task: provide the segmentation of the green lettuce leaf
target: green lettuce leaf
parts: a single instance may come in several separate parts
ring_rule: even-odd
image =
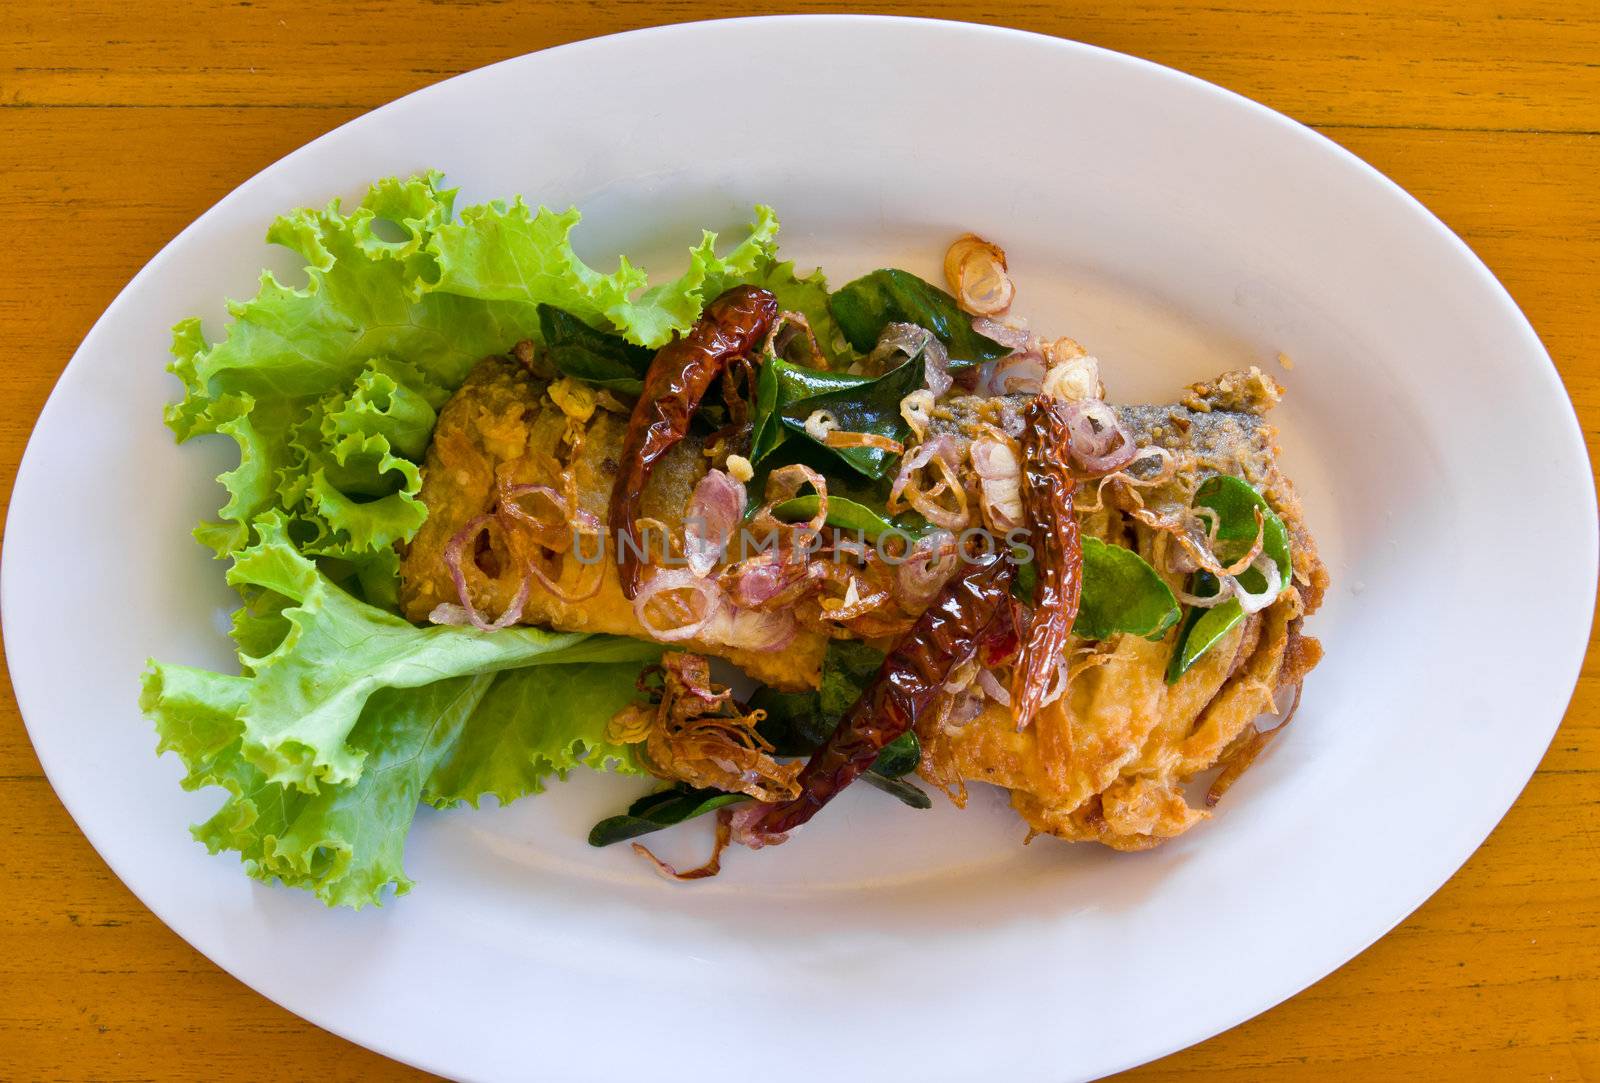
[[[208,340],[197,319],[174,327],[171,369],[184,389],[165,417],[179,442],[209,434],[234,441],[240,462],[218,478],[226,494],[216,520],[200,524],[194,536],[234,563],[227,578],[245,600],[230,630],[241,660],[237,676],[153,662],[143,677],[142,707],[156,725],[161,747],[184,761],[186,787],[221,786],[226,802],[194,834],[213,851],[236,850],[250,875],[309,889],[330,904],[361,906],[410,887],[400,862],[417,805],[515,801],[578,766],[637,772],[633,751],[603,739],[608,718],[636,695],[636,678],[660,647],[632,640],[512,628],[489,634],[458,627],[417,627],[395,615],[399,549],[424,521],[420,469],[440,409],[478,359],[541,336],[540,306],[557,306],[600,334],[621,336],[632,364],[694,322],[705,300],[740,282],[766,284],[787,309],[805,312],[830,351],[842,343],[820,274],[802,277],[776,258],[776,217],[759,207],[749,235],[722,255],[706,232],[679,277],[657,284],[623,258],[609,275],[583,264],[569,244],[578,214],[495,203],[455,213],[455,192],[429,175],[376,182],[356,207],[299,210],[275,221],[266,238],[300,257],[307,281],[298,287],[264,272],[256,297],[230,303],[221,339]]]
[[[447,679],[416,689],[381,689],[370,697],[349,739],[365,756],[365,768],[357,782],[322,787],[315,795],[271,781],[242,754],[242,729],[236,713],[248,702],[248,677],[228,678],[184,667],[164,666],[146,686],[142,703],[158,722],[162,751],[176,751],[187,768],[184,787],[221,786],[229,794],[222,807],[192,832],[211,852],[236,851],[251,877],[314,891],[326,904],[356,907],[380,902],[386,887],[404,895],[413,886],[403,869],[404,844],[421,799],[441,806],[464,801],[473,805],[492,792],[503,805],[523,794],[541,791],[548,776],[561,776],[578,764],[632,774],[640,771],[627,750],[606,744],[602,734],[609,715],[633,698],[641,662],[555,665]],[[545,712],[531,720],[523,711],[531,705]]]
[[[263,541],[239,554],[227,578],[250,597],[264,592],[285,600],[270,618],[247,617],[243,635],[236,620],[235,637],[257,650],[270,641],[261,621],[283,634],[281,640],[265,654],[240,654],[245,679],[213,674],[212,700],[221,711],[237,702],[242,757],[273,782],[315,794],[324,785],[339,786],[359,780],[369,751],[351,738],[369,698],[382,689],[416,689],[448,678],[540,664],[649,659],[660,649],[642,641],[549,632],[534,628],[509,628],[488,635],[466,627],[416,627],[400,617],[359,600],[337,586],[289,542],[281,517],[267,516],[259,523]],[[154,663],[146,676],[146,688],[162,685],[167,666]],[[187,685],[199,690],[204,678],[191,672]]]
[[[438,682],[419,690],[384,690],[371,698],[351,739],[370,761],[360,780],[347,786],[325,787],[315,795],[272,782],[242,756],[238,738],[185,781],[186,786],[221,785],[229,797],[213,816],[191,830],[210,852],[236,851],[250,876],[314,891],[326,904],[357,907],[377,902],[390,884],[402,895],[413,885],[402,868],[404,846],[425,780],[445,750],[457,740],[494,677],[481,675]],[[151,687],[146,697],[161,696],[160,687]]]
[[[856,356],[830,309],[830,294],[824,274],[819,268],[804,276],[798,274],[792,261],[769,263],[751,276],[748,283],[770,290],[777,299],[780,311],[797,312],[805,316],[826,358],[836,367],[842,367]]]
[[[723,257],[716,253],[717,234],[703,231],[701,242],[690,250],[690,265],[677,279],[647,288],[649,275],[622,258],[615,273],[608,275],[595,271],[576,257],[569,236],[581,217],[575,208],[559,213],[544,208],[534,211],[519,197],[509,205],[498,201],[464,210],[459,220],[438,227],[427,247],[436,260],[436,277],[423,288],[464,298],[521,305],[544,303],[557,307],[594,326],[605,320],[631,341],[655,349],[692,325],[706,302],[731,286],[750,280],[774,263],[778,222],[771,208],[758,206],[750,235]]]
[[[217,520],[201,524],[195,536],[225,558],[256,542],[255,519],[270,512],[285,515],[302,553],[338,561],[348,584],[371,600],[388,604],[394,596],[392,544],[412,538],[426,514],[418,498],[420,465],[438,409],[480,358],[540,336],[539,305],[554,305],[597,327],[610,327],[640,346],[655,347],[692,324],[706,299],[741,281],[767,281],[807,312],[825,311],[826,290],[818,276],[801,279],[775,258],[777,221],[770,208],[758,207],[749,235],[722,256],[711,232],[689,251],[688,268],[675,279],[650,288],[647,273],[624,260],[608,275],[580,261],[568,240],[579,214],[495,203],[454,212],[455,193],[434,174],[379,181],[351,212],[337,202],[284,215],[269,228],[267,241],[288,248],[302,260],[307,282],[298,288],[264,272],[256,297],[228,304],[230,321],[220,341],[208,342],[197,319],[175,326],[171,370],[183,384],[184,398],[167,409],[167,421],[180,441],[211,433],[233,439],[241,464],[218,478],[228,495]]]
[[[526,795],[542,792],[549,775],[562,779],[577,766],[634,774],[642,772],[631,747],[608,743],[603,734],[611,716],[640,697],[636,685],[642,663],[636,662],[574,664],[513,670],[501,674],[481,705],[470,727],[437,767],[422,797],[438,808],[465,803],[476,808],[484,796],[493,795],[502,806]]]
[[[140,706],[156,725],[160,752],[176,752],[186,768],[185,788],[220,786],[229,795],[220,809],[193,832],[211,851],[236,850],[250,875],[312,890],[329,905],[361,906],[378,901],[385,888],[410,889],[401,864],[405,839],[419,803],[476,805],[491,793],[503,804],[543,789],[544,781],[581,765],[627,773],[640,771],[630,748],[607,743],[603,733],[611,715],[635,698],[640,669],[659,655],[659,647],[635,640],[512,629],[486,634],[463,628],[419,628],[346,594],[288,542],[281,519],[269,515],[262,523],[263,541],[239,554],[230,578],[246,592],[247,603],[232,619],[243,673],[231,675],[154,662],[144,675]]]

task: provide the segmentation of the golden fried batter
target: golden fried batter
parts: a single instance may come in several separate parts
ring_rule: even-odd
[[[1259,417],[1282,393],[1275,383],[1254,369],[1191,386],[1183,405],[1121,407],[1118,414],[1142,445],[1167,448],[1180,464],[1173,480],[1146,488],[1113,481],[1081,517],[1084,534],[1130,546],[1160,569],[1168,536],[1132,516],[1137,511],[1158,522],[1174,509],[1187,507],[1199,480],[1216,471],[1242,476],[1261,491],[1288,527],[1293,546],[1294,580],[1273,604],[1243,622],[1174,684],[1164,677],[1178,634],[1176,627],[1157,643],[1126,634],[1095,645],[1073,639],[1067,657],[1100,655],[1077,670],[1065,696],[1043,708],[1030,728],[1018,733],[1009,707],[987,699],[979,716],[961,725],[942,715],[919,720],[924,776],[964,803],[966,782],[980,781],[1010,788],[1012,804],[1033,832],[1073,841],[1095,841],[1120,850],[1143,850],[1181,833],[1210,814],[1185,798],[1186,783],[1211,768],[1224,767],[1208,803],[1212,803],[1271,737],[1255,729],[1256,718],[1283,710],[1322,651],[1316,640],[1300,634],[1301,618],[1319,604],[1328,581],[1292,485],[1278,468],[1274,429]],[[1162,571],[1176,589],[1184,577]]]
[[[407,618],[425,622],[437,606],[460,601],[443,556],[448,543],[472,520],[495,508],[502,487],[536,483],[563,491],[563,470],[571,470],[578,508],[603,522],[617,465],[612,457],[621,445],[628,418],[591,401],[574,402],[570,383],[539,381],[512,358],[492,357],[481,362],[442,410],[424,470],[421,498],[429,514],[402,561],[400,600]],[[614,558],[585,564],[568,551],[550,578],[576,601],[566,601],[534,581],[520,621],[561,631],[604,633],[649,638],[621,591]],[[518,561],[528,559],[520,538],[509,538],[491,521],[483,536],[488,542],[460,562],[475,606],[493,618],[510,607],[523,580]],[[677,646],[730,660],[756,679],[786,690],[816,686],[826,638],[803,630],[784,651],[758,653],[690,640]],[[643,496],[642,514],[663,524],[671,535],[680,535],[685,506],[708,465],[698,438],[690,434],[660,461]],[[583,598],[597,574],[602,577],[593,595]]]
[[[1044,707],[1030,727],[1018,733],[1010,708],[987,698],[977,716],[962,724],[950,711],[930,712],[916,723],[924,753],[922,774],[963,802],[968,781],[1003,785],[1032,833],[1130,850],[1149,848],[1192,827],[1268,742],[1274,730],[1258,731],[1256,719],[1286,709],[1322,649],[1300,631],[1302,618],[1319,605],[1328,581],[1292,485],[1277,466],[1276,430],[1262,418],[1283,393],[1272,379],[1252,369],[1190,386],[1181,405],[1118,407],[1119,418],[1140,445],[1165,449],[1176,468],[1149,482],[1125,475],[1083,486],[1079,515],[1083,535],[1130,547],[1156,567],[1176,590],[1188,577],[1169,569],[1168,552],[1183,541],[1173,526],[1205,476],[1220,472],[1242,477],[1260,490],[1289,528],[1295,572],[1276,602],[1244,621],[1173,685],[1164,679],[1178,629],[1156,642],[1125,634],[1097,644],[1070,639],[1066,656],[1074,672],[1065,695]],[[535,484],[571,494],[577,512],[603,522],[627,421],[620,406],[567,381],[548,384],[509,358],[490,358],[480,364],[442,412],[425,468],[422,498],[430,513],[402,562],[401,602],[408,618],[425,621],[437,606],[460,601],[443,557],[451,539],[473,520],[492,511],[510,487]],[[648,637],[620,589],[615,560],[585,565],[568,552],[546,567],[565,599],[535,581],[520,620],[557,629]],[[492,617],[513,604],[532,542],[490,520],[480,542],[460,563],[475,606]],[[727,658],[757,680],[790,691],[816,686],[827,638],[804,629],[784,652],[753,652],[691,640],[680,647]],[[692,433],[660,461],[642,498],[642,516],[680,537],[685,508],[709,461]],[[1011,399],[949,399],[935,422],[964,452],[973,435],[1004,423]],[[1191,805],[1185,792],[1192,779],[1220,766],[1204,808]]]

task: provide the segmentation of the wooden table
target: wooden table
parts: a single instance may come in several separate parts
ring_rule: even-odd
[[[699,0],[659,0],[313,4],[8,0],[0,14],[0,450],[5,491],[54,379],[99,313],[161,244],[238,183],[307,140],[403,93],[482,64],[568,41],[640,26],[734,14]],[[995,22],[1095,43],[1177,67],[1257,99],[1324,132],[1399,181],[1467,240],[1520,301],[1561,369],[1595,454],[1600,414],[1600,14],[1593,0],[1163,1],[1127,5],[1029,2],[975,7],[941,0],[878,10]],[[1372,949],[1291,1001],[1215,1039],[1132,1074],[1137,1079],[1399,1079],[1600,1080],[1600,693],[1592,646],[1574,702],[1536,777],[1488,842],[1436,896]],[[298,1020],[221,972],[148,914],[93,853],[43,779],[7,686],[0,716],[0,1077],[8,1079],[394,1079],[416,1074]],[[1203,995],[1205,975],[1173,975]],[[810,11],[860,10],[824,2]]]

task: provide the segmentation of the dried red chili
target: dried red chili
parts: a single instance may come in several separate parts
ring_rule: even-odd
[[[1080,532],[1073,506],[1077,482],[1068,467],[1070,434],[1051,397],[1037,396],[1026,409],[1021,439],[1024,481],[1022,495],[1037,575],[1033,614],[1015,671],[1012,697],[1014,718],[1019,731],[1031,724],[1063,655],[1079,607],[1082,583],[1082,554]]]
[[[1009,620],[1009,589],[1015,566],[1008,552],[981,563],[965,563],[906,634],[887,655],[879,671],[821,748],[813,754],[798,778],[802,793],[791,801],[757,807],[734,816],[740,838],[760,846],[804,823],[869,767],[888,744],[912,728],[919,715],[933,703],[953,670],[974,656],[988,629],[998,620]]]
[[[994,620],[984,632],[978,644],[977,659],[980,666],[991,669],[1004,665],[1016,657],[1021,647],[1021,630],[1019,626],[1019,607],[1013,599],[1008,598]]]
[[[710,303],[687,335],[670,342],[657,353],[645,377],[643,391],[632,413],[619,457],[620,467],[611,492],[608,521],[618,551],[622,590],[630,600],[638,594],[640,563],[636,526],[641,497],[655,464],[688,433],[689,423],[712,381],[763,342],[779,310],[775,296],[767,290],[742,285],[726,291]]]

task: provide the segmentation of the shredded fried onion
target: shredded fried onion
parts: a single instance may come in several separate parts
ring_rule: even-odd
[[[1234,593],[1243,611],[1248,614],[1259,612],[1273,603],[1282,591],[1283,579],[1275,561],[1265,553],[1261,553],[1253,561],[1251,567],[1255,568],[1265,578],[1265,588],[1259,592],[1252,592],[1246,589],[1237,577],[1233,577]]]
[[[985,520],[993,530],[1003,533],[1023,525],[1025,518],[1021,489],[1021,466],[1017,452],[1008,441],[986,436],[973,441],[968,450],[970,460],[980,480],[981,507]]]
[[[1232,577],[1245,570],[1261,555],[1264,542],[1264,519],[1259,508],[1255,509],[1257,532],[1250,548],[1240,559],[1229,565],[1223,565],[1212,550],[1216,527],[1215,514],[1208,509],[1187,507],[1163,513],[1143,508],[1131,512],[1134,518],[1154,530],[1166,533],[1175,540],[1193,562],[1194,568],[1202,569],[1220,578]],[[1199,524],[1203,518],[1211,520],[1204,528]]]
[[[979,316],[972,318],[971,325],[975,332],[996,342],[1016,350],[1025,350],[1035,341],[1035,337],[1025,328]]]
[[[908,505],[923,515],[930,522],[947,530],[959,532],[969,524],[970,518],[967,492],[957,473],[959,453],[953,440],[948,435],[942,435],[922,443],[906,455],[891,490],[887,508],[892,513],[903,511]],[[940,478],[930,488],[921,473],[929,466]],[[939,498],[947,494],[954,506],[940,503]]]
[[[1102,389],[1098,362],[1093,356],[1079,355],[1065,358],[1053,364],[1047,369],[1040,389],[1042,393],[1065,402],[1093,400],[1101,398]]]
[[[755,729],[765,714],[761,710],[746,712],[733,700],[731,690],[712,683],[706,658],[697,654],[670,651],[646,675],[660,673],[660,689],[651,689],[660,699],[642,739],[641,759],[652,773],[663,779],[746,794],[762,802],[788,801],[800,793],[796,778],[804,764],[800,761],[780,765],[771,755],[773,748]],[[607,735],[638,732],[639,708],[633,708],[627,719],[614,718]]]
[[[958,731],[975,721],[983,712],[985,697],[981,694],[964,690],[959,692],[945,694],[940,696],[935,707],[933,726],[951,732]]]
[[[904,449],[900,442],[888,437],[876,434],[846,431],[835,429],[827,432],[822,442],[830,448],[843,449],[862,447],[868,447],[887,452],[892,455],[901,455]]]
[[[957,538],[947,530],[937,530],[918,539],[896,569],[894,591],[897,602],[909,612],[920,613],[928,606],[956,569],[959,557]]]
[[[441,624],[469,623],[480,631],[496,631],[515,623],[520,618],[529,593],[529,578],[524,574],[515,596],[504,612],[492,622],[485,619],[473,601],[462,564],[463,551],[469,543],[474,543],[481,533],[495,520],[495,516],[486,514],[474,518],[452,537],[444,549],[443,559],[460,600],[459,607],[443,602],[430,613],[430,622]]]
[[[686,510],[684,530],[684,550],[691,570],[699,577],[707,576],[722,558],[728,543],[745,512],[747,497],[744,485],[724,471],[713,468],[702,477],[694,489]]]
[[[672,865],[660,859],[642,843],[636,842],[631,844],[634,852],[648,859],[662,876],[680,882],[688,882],[717,875],[720,871],[720,859],[731,840],[732,808],[724,808],[717,811],[713,850],[708,860],[701,866],[680,872]]]
[[[889,591],[866,586],[863,591],[864,579],[845,565],[823,560],[814,562],[820,569],[825,582],[831,582],[844,588],[841,597],[824,596],[818,599],[822,618],[830,621],[841,622],[851,621],[883,605],[890,598]]]
[[[1078,466],[1091,475],[1109,474],[1124,468],[1134,460],[1138,451],[1136,443],[1121,422],[1114,408],[1099,399],[1063,402],[1060,410],[1069,432],[1070,453]]]
[[[874,348],[864,360],[861,366],[868,374],[877,375],[893,370],[920,353],[924,360],[925,384],[936,398],[943,396],[952,386],[952,378],[948,372],[948,355],[942,343],[927,329],[912,323],[890,323],[884,327]]]
[[[1046,374],[1046,366],[1043,358],[1039,353],[1029,350],[1010,354],[980,366],[977,387],[978,394],[992,396],[1019,395],[1034,395],[1041,391]]]
[[[976,680],[978,685],[990,698],[1007,707],[1011,706],[1011,694],[1004,684],[997,679],[991,671],[985,668],[979,668]]]
[[[807,318],[799,312],[786,311],[778,313],[760,353],[811,369],[826,370],[828,365]]]
[[[714,582],[698,577],[689,568],[657,568],[635,598],[633,604],[635,614],[640,624],[651,637],[662,642],[675,642],[694,638],[716,615],[721,605],[721,593]]]
[[[597,516],[578,507],[575,480],[570,470],[563,473],[563,492],[558,493],[553,487],[533,484],[509,485],[502,478],[496,513],[508,536],[519,530],[536,549],[526,557],[527,570],[545,591],[564,602],[574,604],[591,598],[600,590],[604,577],[604,560],[595,560],[585,565],[588,570],[570,591],[559,583],[564,554],[575,544],[582,546],[584,537],[600,539],[602,526]],[[523,501],[530,496],[543,497],[555,512],[554,520],[531,511]],[[543,564],[547,552],[554,557],[554,574],[547,573]]]

